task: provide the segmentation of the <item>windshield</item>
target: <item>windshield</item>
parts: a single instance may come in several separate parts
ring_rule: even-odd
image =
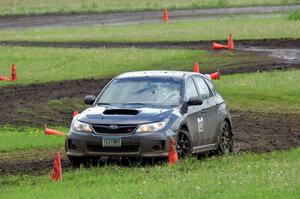
[[[147,77],[140,77],[136,78],[121,78],[113,80],[103,92],[96,104],[148,104],[159,105],[157,104],[166,105],[179,105],[181,100],[181,96],[182,80],[168,77],[159,78]]]

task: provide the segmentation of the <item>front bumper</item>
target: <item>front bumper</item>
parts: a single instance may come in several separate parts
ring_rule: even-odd
[[[106,156],[113,157],[111,156],[126,157],[168,157],[169,142],[170,136],[175,137],[175,132],[170,130],[166,133],[159,132],[151,133],[141,133],[121,134],[115,135],[109,134],[105,134],[85,133],[74,131],[70,132],[66,140],[66,151],[68,156],[84,157],[101,156]],[[107,137],[112,136],[112,137],[116,136],[121,138],[122,143],[121,147],[102,147],[102,139],[104,136]]]

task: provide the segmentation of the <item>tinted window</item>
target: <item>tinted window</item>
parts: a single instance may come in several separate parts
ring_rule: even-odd
[[[190,78],[188,78],[186,84],[186,98],[187,100],[191,98],[191,97],[195,97],[199,95],[198,94],[194,83],[192,79]]]
[[[206,83],[205,84],[205,80],[202,77],[198,76],[193,76],[194,79],[197,87],[200,93],[200,96],[204,99],[205,99],[209,98],[211,94],[210,95],[210,91]]]
[[[135,78],[121,78],[113,80],[104,91],[101,95],[97,103],[122,104],[138,103],[147,104],[154,104],[177,105],[180,103],[181,97],[182,80],[167,77],[163,78],[141,77],[137,77]]]

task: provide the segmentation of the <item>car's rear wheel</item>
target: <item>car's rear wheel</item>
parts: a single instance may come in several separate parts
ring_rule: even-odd
[[[220,154],[226,155],[232,153],[233,151],[233,140],[231,128],[228,122],[226,121],[224,121],[224,122],[221,129],[220,136],[219,150],[218,150]]]
[[[187,131],[184,129],[180,129],[177,136],[177,150],[178,156],[179,158],[183,158],[190,155],[191,153],[192,144],[191,146],[191,140],[189,136]]]

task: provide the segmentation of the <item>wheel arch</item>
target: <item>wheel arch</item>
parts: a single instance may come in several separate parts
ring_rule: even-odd
[[[230,119],[227,117],[223,120],[229,124],[229,125],[231,136],[233,135],[232,130],[232,125]]]
[[[187,131],[188,133],[189,131],[189,129],[186,123],[182,123],[179,127],[178,130],[181,129],[183,129]]]
[[[186,123],[181,123],[179,126],[179,127],[177,131],[178,133],[176,135],[176,142],[178,145],[178,136],[180,132],[184,134],[188,137],[190,147],[188,151],[190,151],[187,153],[192,154],[193,152],[193,145],[191,136],[189,131],[188,126]]]

